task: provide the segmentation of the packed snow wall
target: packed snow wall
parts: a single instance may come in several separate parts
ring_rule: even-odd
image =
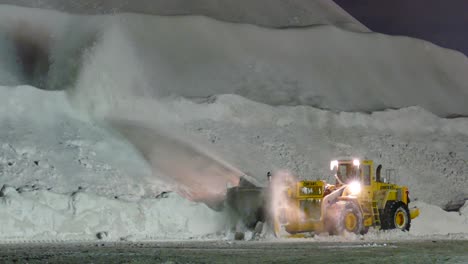
[[[354,33],[331,26],[281,30],[221,22],[205,17],[163,17],[126,14],[111,16],[78,16],[49,11],[2,6],[0,10],[0,55],[5,59],[0,62],[2,88],[1,99],[2,182],[17,188],[7,188],[3,198],[6,226],[35,218],[23,211],[19,214],[15,206],[44,204],[53,208],[53,215],[65,226],[85,225],[74,221],[82,216],[73,209],[73,201],[67,209],[59,199],[74,201],[74,192],[85,193],[86,200],[94,195],[105,196],[103,204],[111,208],[101,215],[99,207],[88,208],[96,225],[82,232],[70,229],[60,229],[75,237],[86,232],[87,238],[99,231],[113,230],[116,238],[131,234],[117,232],[121,223],[106,221],[127,205],[133,209],[119,218],[138,226],[138,220],[161,211],[158,206],[143,210],[135,202],[148,198],[150,204],[163,191],[175,190],[185,197],[204,201],[195,190],[217,196],[243,172],[263,183],[267,170],[288,169],[306,179],[329,178],[328,161],[337,156],[369,157],[398,172],[398,183],[409,185],[412,198],[448,209],[458,209],[467,197],[467,118],[445,119],[440,116],[464,115],[468,112],[463,101],[467,93],[465,74],[468,62],[463,55],[417,40],[370,33]],[[175,214],[182,220],[177,238],[221,231],[225,227],[217,224],[226,215],[213,213],[206,221],[213,224],[213,229],[194,230],[182,227],[185,220],[191,226],[190,208],[210,211],[204,204],[187,203]],[[28,230],[12,229],[11,237],[23,233],[35,237],[47,236],[58,226],[38,226]],[[173,165],[165,167],[164,150],[173,150]],[[53,92],[17,85],[26,83],[45,90],[67,90]],[[141,137],[141,128],[149,133],[150,143]],[[35,202],[29,195],[40,195],[44,190],[48,192]],[[163,227],[170,215],[160,214]],[[160,229],[154,227],[150,236],[157,237]],[[169,196],[170,201],[178,201],[178,196]],[[204,215],[191,220],[198,222]],[[160,237],[172,237],[164,232]],[[197,182],[199,175],[206,177]],[[181,184],[188,188],[177,189]]]
[[[105,125],[80,117],[70,105],[63,91],[45,91],[29,86],[0,87],[0,227],[0,241],[10,240],[15,241],[46,240],[52,241],[71,240],[94,240],[98,237],[114,241],[139,239],[185,239],[228,231],[231,223],[225,212],[216,212],[202,203],[196,203],[170,192],[178,189],[178,185],[151,168],[138,151],[122,137]]]
[[[197,184],[197,172],[221,166],[223,159],[264,183],[266,171],[287,168],[305,179],[332,179],[327,167],[330,157],[344,156],[371,157],[384,164],[384,168],[396,169],[399,176],[396,182],[409,185],[412,199],[425,203],[435,204],[442,207],[462,205],[467,195],[466,190],[468,123],[466,119],[442,119],[418,107],[367,114],[357,113],[334,113],[305,106],[285,107],[273,107],[233,95],[218,96],[205,103],[198,103],[182,98],[156,103],[151,100],[143,100],[131,108],[134,112],[151,111],[156,120],[165,120],[170,113],[175,113],[173,121],[165,124],[178,129],[178,133],[184,132],[206,149],[216,150],[219,158],[199,169],[191,163],[179,165],[187,180],[165,167],[160,170],[151,166],[161,161],[144,158],[135,148],[105,125],[84,119],[70,106],[63,91],[43,91],[32,87],[20,86],[16,87],[0,87],[0,140],[0,178],[3,188],[0,192],[2,239],[18,241],[34,239],[71,240],[94,239],[98,233],[110,240],[129,239],[168,239],[198,237],[218,233],[217,238],[229,236],[229,227],[233,220],[226,212],[215,212],[203,204],[192,203],[172,194],[166,195],[165,191],[178,190],[178,180],[197,191],[202,190],[210,180],[202,177]],[[418,234],[444,234],[464,229],[464,225],[426,229],[437,211],[423,209],[422,218],[413,222]],[[157,138],[156,143],[150,141],[143,147],[136,145],[141,150],[157,151],[155,157],[168,157],[179,160],[171,154],[163,156],[158,149],[169,150],[173,143],[160,142],[156,132],[140,140]],[[449,216],[456,224],[465,222],[466,211],[461,217]],[[179,153],[186,159],[190,159],[191,151]],[[444,221],[445,214],[437,214],[437,221]],[[210,176],[222,176],[215,170]],[[170,181],[170,175],[179,176]],[[193,172],[186,169],[193,165]],[[186,142],[180,139],[176,145]]]

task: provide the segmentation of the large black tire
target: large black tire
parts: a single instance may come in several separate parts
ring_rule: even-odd
[[[358,204],[354,202],[340,201],[330,206],[327,213],[327,217],[325,226],[328,232],[333,235],[342,235],[347,232],[358,234],[362,234],[366,231],[364,227],[363,216]]]
[[[409,231],[411,226],[411,222],[410,213],[407,205],[402,202],[397,202],[393,201],[391,202],[387,202],[386,206],[381,215],[381,227],[383,230],[394,229],[399,229],[403,231]]]

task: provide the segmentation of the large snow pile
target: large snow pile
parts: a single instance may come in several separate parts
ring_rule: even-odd
[[[13,43],[24,65],[23,78],[31,84],[48,89],[62,89],[73,86],[88,104],[91,97],[100,105],[118,94],[129,94],[157,97],[172,95],[201,98],[217,94],[237,94],[250,99],[273,105],[305,105],[334,110],[357,111],[370,111],[418,105],[440,116],[468,114],[468,109],[464,100],[468,94],[467,82],[465,73],[468,69],[468,60],[460,53],[444,49],[423,41],[400,37],[392,37],[374,33],[355,33],[327,25],[308,28],[282,30],[261,28],[256,26],[221,22],[204,17],[165,17],[124,14],[112,16],[71,16],[48,11],[2,6],[0,13],[1,28]],[[10,50],[0,50],[0,54],[9,54]],[[49,68],[47,58],[53,62]]]
[[[193,166],[181,163],[162,171],[167,174],[158,175],[161,155],[156,155],[146,163],[139,153],[120,137],[105,127],[78,119],[66,102],[63,92],[48,92],[26,87],[1,87],[2,114],[0,120],[2,144],[1,181],[17,188],[7,188],[3,200],[2,217],[5,229],[3,239],[18,239],[22,233],[25,239],[44,238],[76,239],[91,238],[98,232],[107,232],[113,240],[132,235],[136,238],[183,238],[226,231],[226,213],[216,213],[203,204],[184,202],[175,194],[166,199],[155,199],[162,191],[179,190],[178,185],[186,185],[187,197],[203,200],[206,191],[204,183],[221,193],[230,180],[222,177],[210,179],[218,184],[209,184],[210,177],[222,176],[217,169],[198,168],[207,171],[207,180],[194,172],[179,175],[180,168]],[[146,109],[155,120],[168,120],[157,124],[173,127],[180,134],[189,134],[213,153],[253,176],[260,182],[265,180],[265,171],[287,167],[305,179],[328,178],[327,164],[329,157],[350,155],[378,157],[384,164],[398,169],[401,176],[399,182],[408,184],[413,198],[442,206],[461,204],[466,196],[467,184],[465,178],[467,150],[466,146],[468,126],[467,119],[447,120],[434,116],[419,108],[413,108],[375,113],[371,115],[346,113],[336,114],[308,107],[274,107],[250,101],[234,95],[224,95],[205,103],[199,104],[183,99],[160,102],[144,100],[132,106],[134,111]],[[435,230],[425,228],[434,218],[434,206],[421,206],[423,220],[415,220],[413,228],[417,234],[460,232],[465,226],[459,221]],[[174,232],[164,231],[166,222],[173,218],[179,219]],[[142,139],[150,150],[159,146],[168,149],[165,143],[153,145],[153,136]],[[175,156],[169,155],[178,162],[182,158],[189,160],[192,152],[182,152]],[[220,159],[212,159],[205,167],[216,168],[224,164]],[[200,220],[209,223],[202,229],[184,227],[191,224],[196,225]],[[442,222],[452,217],[440,209],[437,215]],[[137,229],[140,224],[146,226],[157,225],[152,229]],[[415,128],[406,129],[405,122],[417,124]],[[136,124],[150,122],[142,117]],[[144,154],[146,147],[136,144]],[[191,210],[205,212],[195,216]],[[129,110],[121,107],[122,114]],[[134,140],[130,130],[129,140]],[[125,230],[120,225],[129,225]]]
[[[190,0],[134,0],[130,1],[122,0],[101,0],[85,1],[63,0],[43,0],[39,1],[19,0],[1,0],[0,4],[9,4],[37,8],[45,8],[73,13],[90,14],[112,14],[119,12],[141,13],[166,16],[173,15],[199,15],[208,16],[219,20],[247,24],[253,24],[271,27],[285,27],[319,25],[330,24],[356,31],[368,32],[368,29],[331,0],[294,0],[290,1],[274,0],[258,0],[254,1],[244,0],[205,0],[194,2]]]
[[[226,212],[216,213],[207,207],[212,199],[221,197],[227,185],[234,184],[243,172],[264,184],[266,171],[288,169],[302,178],[315,179],[329,178],[328,162],[333,157],[350,156],[373,159],[398,172],[397,183],[409,185],[412,199],[421,201],[428,214],[422,214],[418,234],[459,232],[465,226],[456,219],[451,222],[459,227],[446,231],[425,229],[427,219],[438,209],[426,203],[449,209],[458,209],[468,196],[468,118],[446,119],[446,115],[467,115],[468,109],[463,99],[468,95],[466,75],[468,60],[462,55],[419,40],[351,32],[331,26],[282,30],[221,22],[203,17],[163,17],[126,14],[111,16],[76,16],[50,11],[4,6],[0,9],[0,57],[0,84],[8,85],[0,89],[0,184],[7,184],[1,198],[0,209],[3,239],[61,238],[66,239],[90,238],[97,232],[107,232],[112,240],[133,235],[137,238],[187,238],[225,230]],[[176,191],[163,200],[159,195],[166,191]],[[189,202],[179,196],[208,204]],[[67,90],[53,92],[40,90],[35,87],[53,90]],[[370,112],[338,112],[342,110]],[[36,86],[15,86],[20,83]]]
[[[0,170],[2,183],[19,187],[25,185],[33,185],[49,187],[58,192],[72,192],[81,187],[98,194],[111,197],[124,195],[130,197],[151,196],[166,190],[165,186],[153,176],[151,169],[130,145],[109,131],[86,120],[77,118],[70,106],[64,92],[47,92],[28,86],[21,87],[0,87]]]
[[[9,240],[53,239],[72,240],[95,239],[98,233],[106,234],[107,239],[164,239],[187,238],[224,231],[229,224],[226,214],[213,211],[203,204],[196,204],[175,194],[164,194],[164,191],[175,189],[169,181],[162,181],[161,175],[153,171],[137,152],[119,136],[104,127],[77,117],[71,108],[63,92],[47,92],[32,87],[0,87],[0,163],[0,181],[4,186],[0,192],[0,239]]]
[[[174,239],[184,239],[224,231],[230,223],[225,214],[218,213],[201,204],[196,204],[176,195],[172,194],[156,199],[143,199],[136,202],[130,202],[117,199],[111,199],[94,194],[80,191],[69,194],[60,194],[41,189],[23,190],[19,192],[11,187],[4,186],[0,193],[0,240],[24,241],[37,239],[68,240],[92,240],[98,238],[111,240]]]

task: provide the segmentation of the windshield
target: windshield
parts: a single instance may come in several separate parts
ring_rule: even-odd
[[[359,180],[359,171],[357,167],[351,164],[339,164],[338,168],[337,173],[338,178],[344,183],[348,183],[352,181],[353,180]]]

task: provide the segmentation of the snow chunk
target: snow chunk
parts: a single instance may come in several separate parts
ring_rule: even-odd
[[[412,221],[411,233],[417,235],[437,235],[435,234],[443,235],[459,233],[468,233],[468,215],[461,215],[457,212],[448,212],[443,210],[439,207],[421,202],[416,202],[411,205],[417,205],[420,210],[420,216],[416,218]]]

